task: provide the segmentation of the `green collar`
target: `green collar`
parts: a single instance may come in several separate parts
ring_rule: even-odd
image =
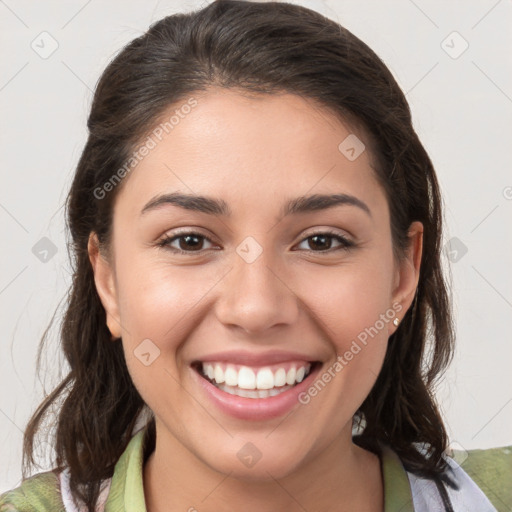
[[[381,466],[384,484],[384,512],[414,512],[413,501],[409,480],[406,472],[398,456],[392,449],[387,446],[381,446]]]
[[[106,502],[104,512],[146,512],[143,482],[142,477],[143,473],[144,437],[146,427],[134,435],[116,464],[112,478],[108,498]]]
[[[146,512],[143,482],[142,478],[145,448],[144,441],[145,427],[133,436],[116,465],[112,479],[109,493],[104,512]],[[412,496],[408,478],[405,470],[397,454],[387,446],[381,446],[381,465],[384,483],[384,491],[385,503],[384,512],[414,512]]]

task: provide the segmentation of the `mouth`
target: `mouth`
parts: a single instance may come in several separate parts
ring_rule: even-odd
[[[219,362],[210,362],[194,361],[191,366],[199,375],[199,376],[220,390],[228,394],[251,399],[268,399],[279,395],[297,386],[302,382],[322,364],[320,361],[292,361],[263,366],[249,366]]]

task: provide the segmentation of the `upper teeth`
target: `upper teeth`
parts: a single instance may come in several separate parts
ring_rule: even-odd
[[[243,389],[255,389],[264,390],[287,385],[293,385],[302,381],[309,370],[310,370],[311,364],[296,365],[292,365],[287,370],[283,367],[274,367],[276,368],[265,367],[254,369],[250,367],[229,364],[211,363],[202,363],[202,368],[203,374],[216,383],[219,384],[225,383],[230,386],[236,386]]]

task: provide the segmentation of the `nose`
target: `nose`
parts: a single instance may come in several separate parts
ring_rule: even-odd
[[[299,300],[295,293],[287,275],[281,266],[276,265],[267,254],[271,252],[265,249],[255,261],[248,262],[238,255],[234,253],[232,269],[223,280],[216,303],[216,314],[218,321],[231,328],[235,326],[246,333],[255,334],[263,332],[275,326],[292,325],[297,319],[299,312]]]

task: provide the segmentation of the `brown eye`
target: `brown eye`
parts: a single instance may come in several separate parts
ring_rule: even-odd
[[[202,248],[203,244],[204,238],[196,235],[191,234],[189,235],[183,235],[176,238],[179,240],[179,248],[182,250],[186,250],[190,247],[194,251]]]
[[[204,236],[198,233],[191,232],[189,233],[184,233],[173,236],[167,236],[157,244],[158,246],[163,247],[176,253],[185,254],[200,253],[205,250],[212,248],[210,247],[205,247],[205,242],[212,244],[211,240]],[[326,253],[330,253],[342,249],[346,250],[355,245],[355,244],[340,234],[332,232],[319,232],[306,237],[300,244],[307,242],[308,248],[302,248],[309,252]],[[338,245],[333,247],[333,243],[337,243]]]
[[[165,237],[158,245],[169,249],[172,251],[180,253],[188,253],[199,252],[206,248],[204,246],[205,241],[211,242],[208,238],[197,233],[185,233],[170,237]],[[173,246],[177,241],[177,245]]]
[[[301,243],[307,242],[309,247],[305,250],[312,252],[332,252],[341,249],[347,249],[353,246],[355,244],[338,233],[326,232],[322,233],[316,233],[311,235],[304,239]],[[333,240],[335,240],[339,245],[333,248]]]

